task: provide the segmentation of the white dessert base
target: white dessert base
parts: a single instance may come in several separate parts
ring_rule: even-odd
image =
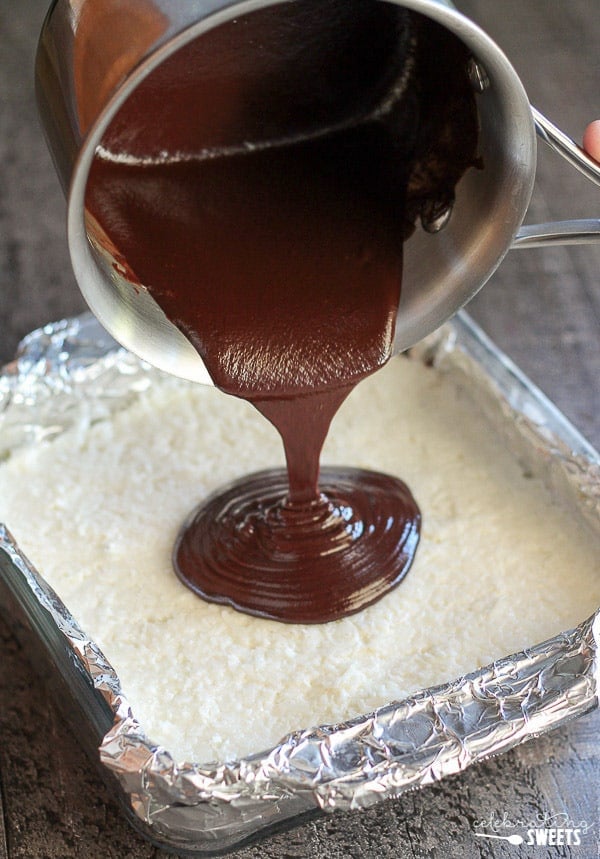
[[[335,418],[321,461],[376,469],[398,475],[408,483],[423,512],[423,534],[414,564],[403,584],[377,604],[350,618],[319,626],[295,626],[257,619],[199,600],[177,580],[171,569],[171,549],[182,520],[207,494],[247,472],[284,464],[281,445],[273,428],[248,405],[209,388],[162,378],[133,405],[92,427],[83,422],[52,441],[16,453],[0,466],[0,514],[24,551],[117,670],[126,696],[151,740],[166,747],[177,760],[204,761],[237,757],[269,748],[290,730],[346,720],[426,687],[444,682],[580,623],[600,605],[600,546],[591,532],[553,498],[539,477],[525,474],[451,377],[400,357],[356,389]]]

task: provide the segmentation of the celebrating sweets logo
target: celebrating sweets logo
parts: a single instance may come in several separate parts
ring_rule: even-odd
[[[509,844],[516,846],[524,845],[537,847],[566,846],[576,847],[581,846],[583,839],[595,828],[595,823],[589,823],[584,820],[574,821],[566,813],[540,814],[531,819],[511,819],[506,812],[500,817],[493,811],[486,819],[474,821],[474,835],[479,838],[505,841]]]

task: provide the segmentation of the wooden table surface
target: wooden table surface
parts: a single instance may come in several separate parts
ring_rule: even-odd
[[[253,857],[452,857],[579,856],[586,859],[600,854],[600,712],[595,712],[557,731],[430,788],[407,795],[362,814],[335,814],[232,854],[241,859]],[[164,855],[132,832],[52,706],[6,627],[0,625],[0,858],[113,857],[135,859]],[[47,0],[21,0],[0,5],[0,361],[9,360],[20,337],[39,324],[81,311],[84,305],[72,276],[66,248],[63,199],[37,122],[33,94],[33,55]],[[512,252],[469,309],[492,337],[557,404],[596,447],[600,447],[600,245]],[[600,116],[600,4],[593,0],[462,0],[459,7],[481,24],[503,48],[521,76],[533,104],[578,140],[588,120]],[[600,192],[552,153],[540,147],[537,183],[528,221],[599,215]],[[494,816],[514,821],[534,819],[539,814],[585,822],[589,829],[580,846],[540,849],[475,838],[474,822]]]

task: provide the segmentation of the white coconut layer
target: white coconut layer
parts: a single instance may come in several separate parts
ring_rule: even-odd
[[[283,463],[282,447],[273,428],[250,406],[210,388],[162,378],[132,406],[103,422],[75,427],[54,440],[15,454],[0,467],[0,515],[29,557],[116,669],[125,693],[148,735],[180,760],[203,762],[263,751],[291,730],[344,720],[428,686],[444,682],[569,628],[587,617],[600,603],[599,545],[592,534],[554,500],[537,477],[526,476],[451,379],[414,361],[396,359],[354,391],[334,421],[321,461],[378,469],[400,476],[409,484],[423,512],[422,538],[413,567],[400,587],[361,613],[326,625],[294,626],[254,618],[198,599],[176,579],[171,567],[171,549],[182,520],[207,494],[244,473]]]

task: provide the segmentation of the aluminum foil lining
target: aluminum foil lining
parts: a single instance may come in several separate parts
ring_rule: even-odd
[[[0,545],[52,619],[115,717],[99,749],[102,763],[119,778],[137,816],[155,832],[182,846],[241,835],[308,809],[358,809],[459,772],[475,762],[507,750],[598,706],[600,675],[598,664],[600,611],[574,629],[447,684],[430,689],[352,721],[294,733],[269,752],[218,765],[176,764],[166,749],[152,745],[121,690],[119,678],[95,643],[88,638],[58,597],[23,556],[5,528],[0,528]],[[26,338],[17,357],[0,376],[0,457],[15,449],[59,433],[76,422],[98,420],[124,407],[152,384],[157,372],[116,345],[90,315],[49,325]],[[600,457],[566,420],[491,344],[464,314],[413,351],[413,357],[460,374],[491,395],[476,399],[498,426],[505,427],[506,441],[522,461],[542,459],[549,482],[574,504],[596,531],[600,531]]]

